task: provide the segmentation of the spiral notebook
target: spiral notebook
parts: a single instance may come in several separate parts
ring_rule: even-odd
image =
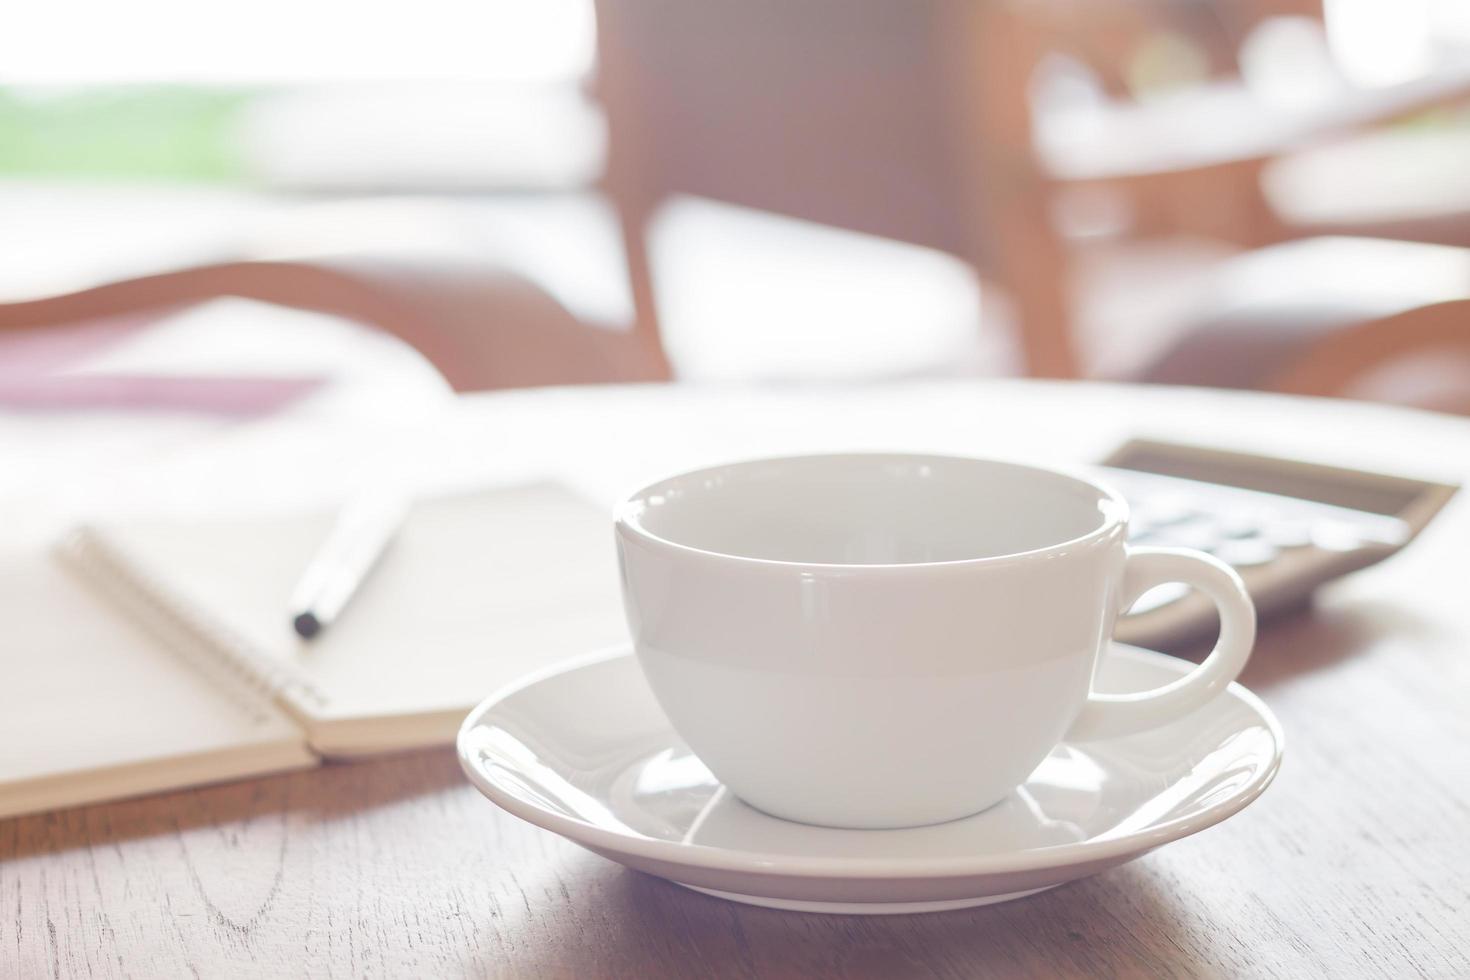
[[[55,549],[67,576],[54,568],[0,568],[25,609],[10,635],[30,639],[3,658],[9,683],[0,694],[0,816],[314,764],[322,757],[347,757],[450,743],[467,710],[494,689],[546,664],[617,642],[625,636],[608,515],[558,485],[540,484],[419,500],[378,565],[339,620],[310,643],[297,638],[286,615],[289,593],[332,526],[333,513],[320,512],[200,522],[136,521],[80,528]]]

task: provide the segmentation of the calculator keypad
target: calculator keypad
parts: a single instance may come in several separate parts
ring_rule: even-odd
[[[1190,548],[1212,554],[1237,567],[1248,567],[1268,563],[1279,555],[1282,548],[1303,546],[1312,542],[1311,527],[1301,522],[1292,522],[1242,511],[1212,514],[1196,510],[1175,516],[1174,511],[1166,521],[1155,519],[1151,508],[1140,505],[1139,516],[1130,521],[1130,542],[1141,545]]]
[[[1269,565],[1288,551],[1311,547],[1331,551],[1347,551],[1375,544],[1400,545],[1409,538],[1409,528],[1398,518],[1364,513],[1296,499],[1216,485],[1112,469],[1109,479],[1120,487],[1130,506],[1129,542],[1136,545],[1187,548],[1211,554],[1243,573]],[[1150,590],[1133,606],[1132,613],[1148,612],[1184,596],[1188,588],[1173,582]]]
[[[1305,522],[1288,520],[1263,510],[1242,508],[1224,509],[1212,512],[1173,498],[1158,501],[1131,493],[1130,542],[1139,545],[1188,548],[1209,553],[1235,568],[1243,569],[1265,565],[1279,557],[1283,548],[1304,546],[1312,542],[1311,529]],[[1156,587],[1141,597],[1130,611],[1135,614],[1150,611],[1183,597],[1189,590],[1176,582]]]
[[[1356,509],[1326,502],[1333,497],[1330,476],[1308,474],[1303,483],[1326,500],[1250,488],[1252,479],[1256,486],[1292,486],[1291,473],[1273,474],[1274,480],[1262,480],[1260,467],[1243,466],[1240,486],[1113,465],[1102,465],[1099,479],[1118,490],[1129,504],[1129,544],[1140,546],[1184,548],[1209,553],[1237,570],[1260,610],[1294,602],[1323,582],[1380,560],[1412,539],[1415,530],[1400,514]],[[1172,616],[1160,610],[1191,594],[1186,586],[1172,582],[1150,589],[1133,605],[1120,634],[1128,642],[1149,643],[1203,626],[1208,617],[1208,602],[1194,601]],[[1142,459],[1159,467],[1158,456],[1172,450],[1144,442]],[[1113,455],[1115,459],[1128,459],[1131,444]],[[1229,476],[1228,460],[1215,463],[1217,470]],[[1338,499],[1353,499],[1345,492],[1336,495]],[[1161,616],[1140,616],[1159,609]],[[1352,490],[1350,472],[1343,477]]]
[[[1132,512],[1129,542],[1140,545],[1187,548],[1207,553],[1242,571],[1271,564],[1286,550],[1317,544],[1325,537],[1345,543],[1352,539],[1352,528],[1341,526],[1329,527],[1329,522],[1314,516],[1287,514],[1254,502],[1250,505],[1190,498],[1171,489],[1153,491],[1131,486],[1127,494]],[[1185,596],[1187,587],[1173,583],[1156,587],[1141,597],[1130,611],[1135,614],[1148,612]]]

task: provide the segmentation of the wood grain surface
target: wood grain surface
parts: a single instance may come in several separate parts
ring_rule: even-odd
[[[629,871],[499,812],[465,783],[450,750],[420,753],[0,822],[0,977],[344,976],[641,977],[1066,977],[1470,976],[1470,615],[1465,572],[1470,513],[1458,500],[1408,553],[1329,588],[1313,609],[1269,625],[1243,678],[1280,715],[1288,745],[1278,782],[1236,819],[1102,875],[1008,904],[932,915],[889,917],[820,916],[742,907]],[[1056,454],[1094,457],[1122,431],[1193,431],[1216,440],[1400,467],[1413,463],[1470,478],[1470,423],[1395,411],[1264,398],[1105,388],[1009,385],[920,388],[842,396],[708,395],[631,391],[506,395],[467,404],[437,439],[499,438],[509,420],[537,419],[537,445],[582,446],[575,469],[593,490],[678,459],[800,444],[896,443],[902,432],[924,432],[923,446],[982,450],[1050,431]],[[244,443],[138,477],[136,492],[197,470],[201,487],[218,478],[218,452],[242,462],[258,449]],[[975,419],[1026,419],[1022,433],[998,437]],[[660,449],[606,448],[617,431],[638,433]],[[675,437],[694,428],[697,451]],[[1266,436],[1250,420],[1275,419]]]

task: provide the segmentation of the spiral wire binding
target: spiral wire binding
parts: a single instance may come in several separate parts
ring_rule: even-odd
[[[57,545],[58,555],[81,572],[87,580],[136,613],[180,657],[219,681],[222,669],[229,697],[259,720],[265,716],[260,697],[271,703],[282,699],[303,702],[315,708],[325,707],[328,698],[293,667],[261,651],[247,636],[178,599],[153,575],[124,558],[94,528],[80,527],[67,534]]]

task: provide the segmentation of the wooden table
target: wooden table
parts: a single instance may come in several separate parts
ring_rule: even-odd
[[[1280,778],[1261,800],[1227,823],[1100,876],[1006,905],[915,917],[825,917],[741,907],[628,871],[499,812],[464,783],[449,749],[0,822],[0,976],[854,976],[1470,976],[1470,596],[1464,549],[1470,542],[1470,499],[1457,499],[1405,554],[1326,589],[1314,612],[1269,625],[1242,679],[1279,712],[1289,744]],[[1094,459],[1127,433],[1173,436],[1470,482],[1470,421],[1383,408],[1242,394],[1025,383],[958,383],[822,391],[652,388],[527,391],[467,399],[430,425],[353,424],[347,420],[256,426],[124,465],[113,459],[95,492],[6,498],[11,517],[28,507],[56,522],[68,507],[220,507],[338,492],[388,459],[441,485],[547,467],[604,499],[661,470],[747,453],[815,448],[914,448]]]

